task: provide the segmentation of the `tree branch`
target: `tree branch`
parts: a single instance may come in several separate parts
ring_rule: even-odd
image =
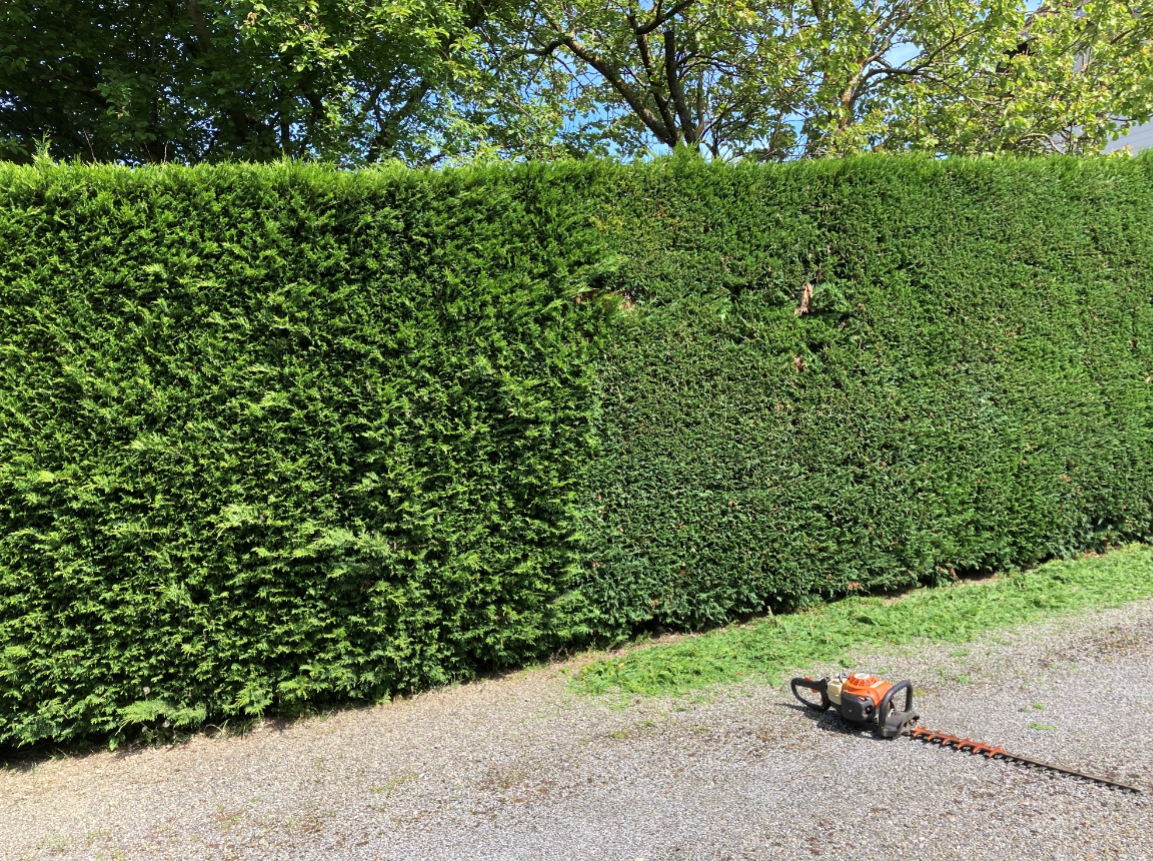
[[[691,145],[698,143],[695,125],[693,121],[691,112],[686,101],[682,83],[678,75],[676,63],[675,34],[672,28],[668,28],[663,32],[664,42],[666,75],[671,96],[680,120],[685,142]]]
[[[670,146],[675,145],[675,129],[670,129],[654,116],[633,88],[606,62],[598,55],[586,47],[570,34],[565,36],[565,46],[576,56],[594,68],[621,96],[645,126],[663,143]]]
[[[186,7],[193,26],[193,30],[198,44],[204,53],[211,51],[213,46],[209,31],[198,0],[186,0]]]
[[[644,35],[654,31],[692,5],[696,0],[682,0],[666,11],[662,12],[659,2],[657,5],[654,16],[651,20],[638,28],[634,25],[634,32],[638,35]]]
[[[637,34],[636,40],[648,82],[648,87],[656,103],[664,124],[668,128],[672,130],[675,126],[675,119],[669,107],[669,101],[660,90],[659,83],[659,74],[654,65],[647,34]]]
[[[385,117],[373,139],[366,154],[366,160],[370,163],[378,161],[382,154],[389,152],[394,148],[398,139],[401,124],[412,115],[430,90],[432,85],[427,79],[422,77],[410,90],[404,103]],[[376,104],[373,108],[375,113]]]

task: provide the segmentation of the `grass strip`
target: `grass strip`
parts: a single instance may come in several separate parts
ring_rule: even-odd
[[[1131,601],[1153,597],[1153,547],[1135,543],[1100,555],[1048,562],[1031,571],[1008,574],[992,579],[917,590],[896,600],[877,597],[852,597],[796,614],[772,616],[750,624],[728,627],[669,644],[639,649],[588,665],[571,680],[573,688],[583,694],[661,695],[686,693],[750,678],[779,683],[782,674],[818,663],[844,662],[851,650],[867,646],[900,645],[919,639],[940,642],[965,642],[984,632],[1081,611],[1116,607]]]

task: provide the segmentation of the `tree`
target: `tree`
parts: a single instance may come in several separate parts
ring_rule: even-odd
[[[1114,0],[1046,5],[1034,12],[1010,0],[538,0],[524,24],[524,43],[518,55],[552,80],[551,94],[565,94],[565,78],[588,119],[584,135],[605,138],[624,153],[640,153],[654,143],[703,149],[715,157],[779,160],[873,149],[971,153],[989,151],[1096,151],[1128,123],[1146,121],[1153,110],[1153,19],[1140,17],[1130,3]]]
[[[938,69],[926,68],[910,75],[905,86],[889,96],[893,105],[885,143],[889,148],[909,147],[967,154],[1009,151],[1095,153],[1134,124],[1147,123],[1153,114],[1153,18],[1142,17],[1130,3],[1107,1],[1043,5],[1019,27],[1013,18],[998,41],[972,46],[964,63]]]
[[[42,136],[51,138],[53,155],[105,161],[148,162],[317,157],[358,164],[397,156],[418,164],[452,155],[456,141],[478,135],[453,107],[473,96],[482,82],[480,30],[488,25],[487,39],[499,37],[491,25],[512,6],[471,0],[343,0],[339,3],[285,0],[257,3],[234,0],[57,0],[39,3],[16,0],[0,6],[0,144],[8,158],[28,159]]]
[[[420,166],[493,155],[527,158],[596,154],[632,155],[682,146],[720,158],[779,160],[872,150],[947,153],[1097,151],[1115,134],[1153,114],[1153,19],[1125,0],[1052,0],[1030,13],[1024,0],[384,0],[47,0],[10,0],[0,5],[0,157],[28,160],[45,137],[56,157],[132,163],[240,159],[319,158],[350,166],[395,158]]]

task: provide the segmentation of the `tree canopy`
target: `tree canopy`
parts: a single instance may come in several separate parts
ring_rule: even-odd
[[[338,3],[282,0],[260,3],[232,0],[59,0],[48,3],[19,0],[0,6],[0,133],[8,157],[29,158],[41,136],[50,136],[54,153],[102,161],[154,162],[307,157],[367,163],[391,157],[420,162],[475,149],[483,133],[477,126],[486,83],[480,79],[486,48],[500,43],[499,22],[510,10],[499,0],[342,0]]]
[[[1128,126],[1153,116],[1153,17],[1129,0],[1036,3],[998,0],[348,0],[324,4],[310,0],[99,0],[10,1],[0,6],[0,157],[27,161],[46,138],[54,157],[133,163],[312,158],[356,165],[397,158],[416,165],[471,159],[489,153],[522,159],[595,153],[631,156],[684,146],[718,158],[781,160],[873,150],[945,153],[1026,152],[1095,152]]]

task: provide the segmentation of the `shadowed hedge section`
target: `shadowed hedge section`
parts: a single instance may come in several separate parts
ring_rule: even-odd
[[[180,726],[327,701],[376,699],[658,624],[692,628],[850,592],[947,579],[954,573],[1012,567],[1149,535],[1153,516],[1153,160],[943,161],[869,158],[774,167],[709,165],[678,159],[631,167],[601,163],[488,167],[437,173],[378,170],[356,173],[301,166],[129,169],[0,165],[0,744],[60,740],[164,722]]]
[[[583,594],[598,612],[601,630],[653,623],[692,627],[821,597],[949,579],[954,574],[1012,568],[1110,543],[1149,539],[1153,516],[1153,158],[1121,160],[941,161],[877,158],[787,166],[704,169],[677,162],[620,173],[608,241],[628,258],[613,280],[637,302],[618,327],[600,369],[601,446],[586,478],[594,508],[587,516]]]

